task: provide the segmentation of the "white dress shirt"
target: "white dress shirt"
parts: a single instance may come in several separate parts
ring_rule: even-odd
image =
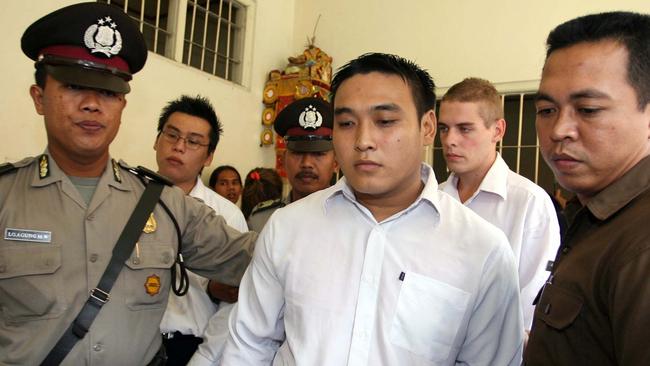
[[[556,212],[549,195],[540,187],[524,177],[512,172],[498,153],[495,161],[475,193],[464,204],[482,217],[502,230],[508,238],[518,265],[521,304],[524,317],[524,327],[529,330],[532,324],[534,308],[532,302],[550,274],[547,270],[548,261],[553,261],[560,243],[560,231]],[[457,188],[458,178],[453,172],[446,181],[439,186],[441,190],[460,200]]]
[[[179,297],[170,293],[167,308],[162,319],[160,326],[162,333],[178,331],[183,334],[203,337],[205,328],[209,320],[218,309],[206,293],[208,279],[188,271],[189,283],[189,289],[185,296]],[[246,222],[242,213],[238,207],[205,186],[198,177],[197,182],[189,195],[200,199],[224,218],[228,225],[242,232],[248,232]],[[227,332],[227,323],[223,323],[224,337]]]
[[[380,222],[376,221],[368,209],[359,203],[344,178],[332,187],[312,194],[275,212],[262,231],[251,263],[242,279],[238,302],[230,318],[230,334],[223,357],[223,365],[451,365],[458,363],[473,365],[519,365],[522,358],[523,328],[514,258],[503,233],[438,189],[431,167],[423,164],[421,172],[425,186],[419,198],[406,209]]]

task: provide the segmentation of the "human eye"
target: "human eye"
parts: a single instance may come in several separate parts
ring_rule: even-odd
[[[556,112],[556,108],[552,106],[546,105],[540,105],[536,106],[536,115],[539,117],[547,117],[551,115]]]
[[[338,120],[340,121],[336,121],[336,125],[340,128],[348,128],[352,126],[353,124],[353,122],[349,120]]]
[[[460,129],[461,133],[468,133],[472,131],[473,129],[469,126],[462,126],[458,129]]]
[[[387,127],[391,126],[396,123],[397,120],[395,119],[387,119],[383,118],[385,119],[380,119],[376,122],[381,126],[383,127]]]
[[[113,98],[118,96],[119,95],[115,92],[108,90],[101,89],[97,91],[102,95],[102,96],[107,97]]]
[[[578,107],[577,110],[581,115],[586,116],[588,117],[597,115],[597,114],[604,109],[601,109],[603,108],[587,106],[589,107]]]
[[[449,129],[446,125],[439,125],[438,127],[438,131],[441,133],[447,133]]]
[[[178,140],[180,136],[176,131],[170,130],[168,130],[163,133],[169,137],[169,138],[174,140]]]

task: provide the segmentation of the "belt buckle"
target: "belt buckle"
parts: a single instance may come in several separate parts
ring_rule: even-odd
[[[96,300],[102,304],[100,305],[104,305],[107,301],[108,302],[110,298],[110,294],[98,288],[96,288],[90,291],[90,297]]]

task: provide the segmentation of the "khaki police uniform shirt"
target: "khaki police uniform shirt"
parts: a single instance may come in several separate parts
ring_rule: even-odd
[[[252,209],[251,213],[247,219],[247,223],[249,230],[260,233],[262,229],[271,216],[276,210],[285,206],[291,203],[290,196],[291,198],[291,192],[287,196],[281,199],[271,200],[265,201],[258,204]]]
[[[3,235],[0,242],[0,364],[36,365],[40,363],[75,317],[102,275],[111,257],[114,245],[145,188],[138,177],[110,159],[88,207],[77,190],[52,159],[45,158],[47,166],[38,158],[19,162],[19,169],[0,176],[0,231]],[[110,294],[110,299],[101,310],[84,339],[79,341],[64,361],[63,365],[145,365],[159,349],[161,341],[159,326],[170,290],[170,270],[178,247],[176,231],[170,218],[159,203],[154,210],[155,230],[149,233],[143,232],[131,256],[126,262]],[[194,198],[187,196],[178,188],[165,187],[161,199],[169,208],[178,222],[182,237],[182,252],[187,268],[199,274],[237,287],[252,254],[256,235],[252,233],[241,234],[227,226],[223,218]]]
[[[524,358],[525,366],[621,365],[630,366],[650,365],[650,348],[648,342],[650,323],[650,231],[648,227],[650,208],[650,157],[646,157],[623,176],[589,200],[585,206],[581,206],[577,200],[571,202],[567,208],[569,227],[553,269],[553,276],[544,289],[535,310],[534,321]]]

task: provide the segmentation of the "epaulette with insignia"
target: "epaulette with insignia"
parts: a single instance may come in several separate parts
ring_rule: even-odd
[[[167,178],[149,169],[142,166],[138,166],[137,168],[134,168],[121,161],[117,164],[123,168],[140,178],[144,178],[150,180],[156,181],[164,184],[168,186],[173,186],[174,184]]]
[[[7,174],[16,170],[27,166],[31,164],[34,160],[38,158],[39,157],[29,157],[21,160],[17,162],[0,164],[0,176]]]
[[[15,170],[18,169],[16,166],[11,163],[6,163],[1,165],[0,166],[0,176]]]
[[[282,201],[281,199],[277,199],[273,200],[269,200],[261,202],[254,207],[251,212],[251,215],[260,212],[270,209],[284,207],[285,205]]]

